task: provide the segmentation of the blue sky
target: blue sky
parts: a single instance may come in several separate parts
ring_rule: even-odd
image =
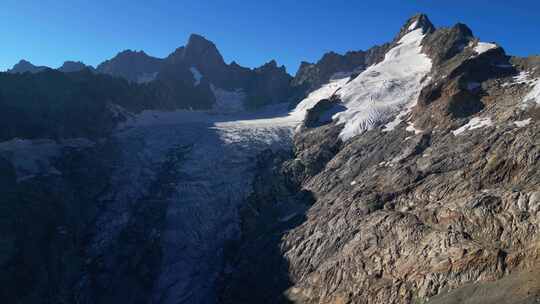
[[[37,65],[60,66],[64,60],[81,60],[88,64],[96,65],[125,49],[144,50],[150,55],[163,57],[185,43],[190,33],[199,33],[216,43],[227,62],[234,60],[243,66],[256,67],[273,58],[286,66],[289,72],[295,73],[300,61],[317,61],[326,51],[342,52],[367,48],[391,40],[408,17],[420,12],[426,13],[437,27],[448,26],[461,22],[468,24],[481,40],[498,42],[511,54],[519,55],[540,54],[540,1],[477,0],[371,1],[317,0],[303,1],[284,0],[260,1],[216,0],[212,1],[190,0],[167,1],[161,0],[146,1],[138,0],[85,0],[1,0],[0,19],[0,70],[5,70],[22,58],[26,59]]]

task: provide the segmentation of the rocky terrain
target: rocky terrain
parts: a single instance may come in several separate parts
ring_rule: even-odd
[[[325,54],[317,63],[303,63],[293,79],[274,60],[252,70],[224,62],[215,45],[197,34],[166,58],[154,58],[142,52],[124,51],[93,70],[80,63],[68,62],[57,71],[25,63],[0,76],[1,141],[0,146],[0,295],[7,303],[297,303],[312,304],[377,303],[538,303],[540,299],[540,185],[540,125],[540,57],[511,57],[497,44],[480,41],[465,24],[437,29],[424,14],[410,18],[391,42],[363,51]]]
[[[362,94],[370,94],[370,79],[352,75],[347,81],[334,81],[332,90],[322,87],[300,103],[311,103],[310,96],[323,100],[310,109],[302,129],[294,135],[294,156],[267,155],[254,182],[254,191],[243,211],[243,239],[231,248],[230,269],[223,281],[222,298],[225,303],[536,303],[539,299],[540,281],[536,272],[539,257],[538,218],[540,209],[538,168],[540,157],[537,119],[538,87],[538,58],[509,58],[499,46],[478,41],[466,26],[459,24],[451,28],[435,29],[424,15],[410,19],[389,48],[404,47],[409,34],[419,28],[422,33],[420,51],[430,59],[432,67],[421,81],[423,87],[413,102],[388,116],[383,111],[357,120],[353,135],[346,131],[348,121],[339,123],[340,113],[334,115],[335,120],[321,119],[340,105],[344,114],[357,108],[372,112],[371,105],[362,103]],[[364,90],[354,92],[353,101],[346,102],[355,81],[362,81]],[[364,71],[374,78],[385,65],[385,61]],[[373,95],[380,99],[392,86],[374,87]],[[401,85],[390,78],[385,81]]]

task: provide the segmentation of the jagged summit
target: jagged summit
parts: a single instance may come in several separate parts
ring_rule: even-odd
[[[173,63],[187,63],[193,65],[209,66],[213,65],[222,67],[226,65],[221,54],[214,43],[208,40],[200,34],[191,34],[186,45],[178,48],[166,58],[167,61]]]
[[[398,41],[405,35],[410,32],[418,29],[422,29],[422,34],[426,34],[434,32],[436,29],[426,14],[417,14],[407,20],[400,30],[397,36],[395,37],[394,42]]]
[[[65,72],[65,73],[72,72],[77,72],[86,69],[94,70],[95,69],[91,66],[85,65],[83,62],[79,61],[65,61],[62,66],[58,68],[58,71]]]
[[[27,73],[25,72],[33,73],[37,73],[42,71],[48,68],[49,67],[43,66],[36,66],[27,60],[21,59],[18,63],[14,65],[11,69],[6,72],[11,73]]]

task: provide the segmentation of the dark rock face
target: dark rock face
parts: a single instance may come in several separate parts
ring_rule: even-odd
[[[97,72],[110,75],[124,78],[131,82],[142,83],[153,80],[162,67],[162,60],[148,55],[142,51],[137,52],[135,51],[127,50],[118,54],[113,58],[98,65],[96,69]]]
[[[215,103],[215,97],[211,86],[229,91],[241,90],[246,94],[245,107],[251,109],[265,105],[280,102],[286,102],[290,99],[291,91],[290,83],[292,78],[286,71],[283,66],[278,67],[276,62],[272,61],[258,68],[252,69],[242,67],[234,62],[226,64],[214,43],[199,35],[193,34],[189,39],[187,45],[180,47],[164,59],[160,59],[149,56],[142,52],[125,51],[119,54],[114,58],[99,65],[97,69],[97,73],[103,73],[124,78],[131,82],[144,83],[158,83],[154,85],[161,95],[167,98],[182,98],[182,100],[189,100],[187,108],[209,108]],[[201,80],[195,79],[195,72],[200,73]]]
[[[36,66],[29,62],[25,60],[20,60],[18,63],[13,66],[14,67],[6,72],[11,73],[27,73],[25,72],[33,73],[37,73],[45,70],[49,68],[48,67],[42,66]]]
[[[91,66],[88,66],[83,63],[79,61],[78,62],[72,61],[67,61],[63,63],[63,64],[58,70],[65,73],[74,72],[78,72],[87,69],[88,69],[92,71],[95,69]]]

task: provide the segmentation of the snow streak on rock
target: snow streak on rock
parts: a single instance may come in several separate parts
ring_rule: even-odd
[[[194,86],[198,86],[200,83],[203,76],[202,75],[197,68],[193,67],[191,67],[190,70],[195,80]]]
[[[529,93],[525,96],[524,101],[526,103],[535,103],[536,105],[540,105],[540,78],[534,80],[532,80],[531,83],[533,87]]]
[[[456,136],[459,135],[468,130],[472,130],[484,127],[493,125],[491,118],[487,117],[483,118],[477,117],[473,117],[468,123],[457,129],[451,132]]]

